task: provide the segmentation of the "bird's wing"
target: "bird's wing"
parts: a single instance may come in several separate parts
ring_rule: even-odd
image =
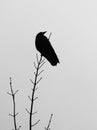
[[[50,42],[49,39],[48,39],[44,36],[42,40],[42,41],[41,45],[42,43],[41,53],[52,65],[56,65],[58,62],[59,64],[59,60]]]

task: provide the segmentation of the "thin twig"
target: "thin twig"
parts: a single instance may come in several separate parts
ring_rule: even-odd
[[[39,62],[38,59],[38,54],[36,54],[37,64]]]
[[[50,33],[49,38],[50,41],[50,38],[52,34],[53,33]]]
[[[41,79],[42,81],[42,77],[36,82],[37,85],[40,81]]]
[[[37,112],[38,111],[34,112],[33,111],[32,115],[36,114]]]
[[[53,114],[52,113],[48,123],[47,127],[45,127],[45,130],[50,130],[50,126]]]
[[[43,70],[39,72],[38,75],[39,76],[44,70]]]
[[[46,58],[42,59],[41,63],[42,63],[46,60],[44,59]]]
[[[12,95],[13,105],[13,114],[8,114],[13,117],[14,121],[14,129],[16,130],[18,130],[22,127],[20,126],[17,128],[16,116],[20,113],[16,113],[16,105],[15,96],[18,91],[17,89],[14,93],[12,86],[12,78],[10,76],[10,87],[11,93],[7,92],[11,97]]]
[[[32,101],[30,96],[27,97],[31,100],[29,101]]]
[[[20,125],[17,130],[18,130],[22,127]]]
[[[33,101],[34,101],[39,98],[37,97],[35,97]]]
[[[33,84],[35,83],[31,80],[33,79],[30,79],[31,83]]]
[[[30,113],[26,107],[25,110],[26,110],[29,115]]]
[[[44,61],[39,67],[39,69],[47,62]]]
[[[33,62],[35,69],[37,69],[35,62]]]
[[[37,122],[32,125],[32,127],[38,124],[40,120],[40,118]]]

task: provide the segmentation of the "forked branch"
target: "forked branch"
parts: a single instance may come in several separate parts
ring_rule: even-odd
[[[29,116],[29,130],[32,130],[32,126],[33,127],[39,123],[40,119],[34,123],[33,124],[32,117],[33,115],[37,113],[38,112],[34,112],[33,110],[34,102],[38,97],[35,97],[35,92],[37,89],[37,87],[36,87],[38,83],[39,83],[42,78],[41,76],[39,79],[39,77],[44,70],[40,70],[41,67],[42,69],[42,67],[45,63],[44,59],[43,59],[41,54],[40,58],[39,60],[37,53],[36,55],[37,65],[35,62],[33,63],[35,68],[34,77],[35,75],[34,80],[30,79],[30,80],[33,85],[32,92],[32,96],[30,97],[29,95],[28,98],[29,98],[31,102],[30,110],[29,112],[27,108],[26,111],[28,112]]]
[[[18,130],[22,127],[21,126],[17,127],[16,116],[20,113],[16,113],[16,105],[15,96],[18,91],[17,89],[14,93],[12,86],[12,80],[10,76],[10,87],[11,93],[7,92],[11,97],[12,95],[13,105],[13,114],[8,114],[13,117],[14,123],[14,130]]]

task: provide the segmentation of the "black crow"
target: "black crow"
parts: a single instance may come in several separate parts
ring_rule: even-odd
[[[50,62],[52,66],[56,66],[57,64],[58,62],[59,64],[59,60],[50,42],[48,38],[45,36],[43,35],[47,32],[46,31],[44,32],[39,32],[36,36],[35,42],[36,48],[41,54],[43,56]]]

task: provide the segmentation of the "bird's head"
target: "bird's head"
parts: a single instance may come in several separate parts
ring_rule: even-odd
[[[40,33],[44,34],[43,35],[48,31],[45,31]]]
[[[43,31],[45,32],[39,32],[38,35],[41,36],[39,35],[43,35],[48,31]]]
[[[36,39],[38,39],[43,38],[44,34],[48,31],[43,31],[45,32],[40,32],[36,35]]]

